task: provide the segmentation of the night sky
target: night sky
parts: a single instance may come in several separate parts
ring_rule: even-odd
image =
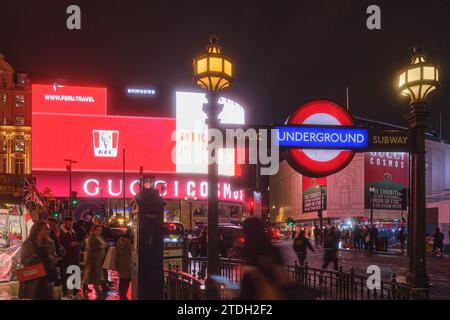
[[[300,105],[309,100],[318,98],[334,100],[342,105],[346,103],[346,85],[350,92],[350,109],[353,115],[404,125],[403,114],[408,110],[408,100],[396,92],[395,82],[397,71],[408,63],[414,46],[420,46],[431,60],[440,65],[441,89],[433,94],[429,100],[429,107],[433,111],[431,127],[437,130],[440,111],[444,114],[444,137],[450,140],[450,91],[447,84],[450,72],[450,0],[389,0],[239,1],[228,0],[223,2],[198,0],[185,1],[117,0],[38,0],[0,0],[0,50],[17,71],[30,73],[32,79],[49,78],[66,78],[109,85],[146,85],[169,91],[192,88],[192,58],[204,50],[210,34],[218,34],[225,53],[234,59],[236,64],[236,78],[231,89],[226,94],[246,106],[248,123],[260,124],[281,122]],[[82,31],[69,31],[66,27],[66,7],[71,4],[80,5],[82,12]],[[382,29],[373,31],[366,29],[366,7],[371,4],[380,5],[382,12]],[[114,112],[148,115],[164,112],[171,116],[174,111],[168,106],[159,106],[164,111],[127,105],[118,107]]]

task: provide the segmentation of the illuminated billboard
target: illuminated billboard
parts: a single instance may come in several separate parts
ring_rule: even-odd
[[[207,118],[206,114],[203,110],[204,105],[207,101],[205,94],[188,92],[176,92],[176,126],[177,132],[176,139],[177,143],[176,148],[176,172],[181,173],[196,173],[207,174],[207,168],[208,156],[207,147],[208,143],[207,128],[205,121]],[[245,112],[243,107],[234,101],[223,97],[217,101],[223,111],[217,116],[222,124],[237,124],[241,125],[245,124]],[[218,155],[219,157],[219,174],[222,175],[232,176],[236,174],[235,165],[235,150],[222,148],[224,149],[219,149]]]
[[[123,198],[123,177],[121,173],[96,172],[91,173],[85,172],[72,172],[72,189],[77,191],[77,196],[81,198]],[[162,197],[169,199],[183,199],[188,194],[195,196],[199,199],[206,199],[208,192],[208,183],[206,177],[202,178],[189,176],[179,176],[163,174],[156,174],[156,186],[159,190]],[[68,193],[68,187],[67,174],[62,174],[59,172],[35,172],[38,189],[42,190],[49,186],[54,196],[59,197],[67,197]],[[219,199],[224,201],[239,202],[244,202],[244,190],[233,190],[232,186],[229,181],[221,179],[219,182]],[[127,173],[125,177],[125,194],[127,198],[135,197],[139,190],[138,173]]]
[[[155,172],[166,173],[175,172],[175,166],[170,157],[172,150],[175,146],[175,142],[171,141],[171,135],[175,128],[175,120],[170,118],[155,118],[108,116],[71,115],[37,114],[33,112],[32,167],[33,171],[66,171],[66,164],[63,160],[69,158],[78,161],[73,167],[73,171],[85,171],[96,172],[101,171],[118,172],[123,170],[123,149],[126,149],[126,156],[125,167],[126,171],[137,172],[142,165],[147,172]]]
[[[177,92],[176,97],[177,118],[166,118],[115,116],[106,115],[106,88],[97,88],[45,85],[33,85],[33,97],[32,124],[33,128],[32,151],[32,171],[66,171],[65,159],[72,159],[78,161],[73,167],[74,172],[121,172],[123,168],[123,148],[126,154],[125,167],[126,172],[138,172],[141,165],[146,172],[165,173],[190,173],[207,174],[207,161],[190,164],[184,162],[186,155],[199,155],[206,158],[207,137],[204,113],[202,111],[205,98],[203,94],[182,92]],[[218,102],[225,106],[219,117],[223,123],[244,124],[244,110],[240,105],[228,99],[222,98]],[[234,150],[222,149],[218,151],[220,156],[219,174],[231,176],[236,174]],[[191,133],[189,138],[193,143],[181,148],[175,134],[177,128]]]
[[[106,115],[107,101],[107,88],[66,86],[54,84],[55,85],[50,85],[32,84],[32,103],[33,113],[47,113],[70,114],[97,115]]]

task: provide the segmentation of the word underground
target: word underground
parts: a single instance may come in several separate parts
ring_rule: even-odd
[[[368,144],[368,131],[363,129],[341,128],[306,127],[297,127],[281,126],[276,128],[278,131],[277,140],[280,147],[315,148],[319,148],[354,149],[360,149],[367,148]]]

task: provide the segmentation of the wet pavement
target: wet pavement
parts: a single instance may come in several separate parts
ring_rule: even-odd
[[[339,250],[339,265],[343,266],[343,271],[349,271],[352,266],[355,273],[365,275],[368,266],[372,265],[376,265],[380,267],[381,271],[382,280],[389,281],[393,273],[397,276],[397,282],[404,282],[408,269],[408,257],[403,255],[362,252],[356,252],[353,250]],[[443,258],[427,255],[427,270],[432,287],[430,294],[430,299],[450,299],[450,258],[447,254]],[[293,265],[297,258],[295,253],[292,248],[292,241],[282,241],[275,244],[280,250],[287,265]],[[313,245],[317,252],[308,252],[307,261],[309,266],[315,268],[320,268],[323,260],[323,249]],[[328,269],[332,269],[331,263]]]

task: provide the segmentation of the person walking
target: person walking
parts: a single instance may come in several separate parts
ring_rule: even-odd
[[[199,256],[202,257],[207,257],[207,250],[208,234],[207,227],[206,227],[204,228],[203,228],[201,236],[199,238],[199,243],[198,241],[199,247]],[[199,273],[199,277],[203,280],[206,276],[206,262],[201,262],[201,268]]]
[[[128,300],[127,294],[131,279],[131,255],[132,251],[131,242],[129,234],[122,234],[119,238],[116,244],[116,264],[119,277],[119,294],[120,300]]]
[[[361,251],[362,233],[361,229],[356,225],[355,226],[353,232],[353,237],[354,247],[355,251]]]
[[[306,260],[307,254],[307,249],[311,250],[313,252],[315,251],[308,238],[306,238],[305,232],[304,230],[300,230],[295,238],[293,242],[293,248],[297,255],[299,266],[304,266]]]
[[[102,233],[102,225],[93,225],[91,230],[90,235],[86,240],[86,251],[84,277],[84,282],[86,285],[91,284],[94,286],[96,293],[97,297],[101,296],[105,293],[101,286],[104,282],[103,264],[107,247],[107,243],[103,239],[101,235]]]
[[[320,231],[318,226],[316,225],[314,225],[314,231],[313,229],[314,239],[315,245],[318,246],[320,241]]]
[[[24,267],[31,266],[40,263],[44,265],[46,273],[45,276],[32,280],[20,283],[19,290],[19,299],[44,300],[52,300],[55,298],[54,293],[54,282],[57,276],[55,267],[57,263],[55,244],[49,237],[49,227],[45,222],[40,221],[32,225],[29,236],[23,243],[21,247],[20,259]]]
[[[62,274],[62,289],[63,297],[67,298],[71,298],[77,294],[77,289],[73,289],[70,295],[68,294],[67,283],[67,279],[71,275],[67,273],[67,268],[72,265],[78,266],[80,262],[80,242],[74,229],[73,230],[74,222],[74,218],[67,216],[69,217],[64,218],[63,224],[61,226],[60,237],[61,245],[64,249],[65,253],[62,258],[61,264]]]
[[[372,225],[372,226],[369,232],[370,233],[370,237],[369,248],[370,252],[372,252],[376,251],[376,242],[378,238],[378,230],[375,225]]]
[[[405,246],[406,236],[404,230],[404,228],[402,227],[397,235],[397,241],[398,239],[400,243],[401,253],[403,254],[405,250]]]
[[[334,226],[330,228],[330,229],[324,237],[323,245],[324,249],[324,255],[322,269],[327,269],[328,265],[331,263],[333,263],[334,270],[337,271],[338,269],[338,259],[337,255],[339,242],[339,238],[338,237]]]
[[[443,248],[444,234],[441,232],[439,228],[436,228],[433,237],[434,238],[433,245],[433,252],[436,256],[436,249],[439,249],[441,259],[442,257],[443,259]]]
[[[272,245],[265,232],[260,219],[253,217],[244,221],[243,228],[245,241],[244,243],[243,254],[246,260],[242,270],[243,274],[241,285],[240,299],[249,300],[280,300],[288,298],[286,289],[290,283],[289,277],[284,266],[280,253],[277,248]]]

